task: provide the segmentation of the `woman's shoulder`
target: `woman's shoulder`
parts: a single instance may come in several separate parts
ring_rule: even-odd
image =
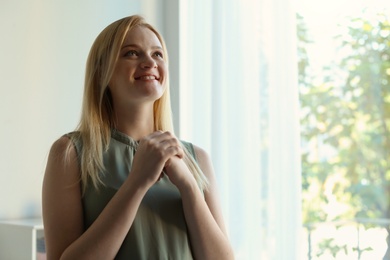
[[[53,143],[50,149],[50,155],[55,158],[65,158],[74,157],[74,158],[78,157],[81,145],[79,140],[79,136],[77,132],[70,132],[61,136],[53,142]]]
[[[65,134],[60,138],[68,139],[68,144],[71,144],[69,143],[70,141],[72,145],[75,149],[75,152],[80,156],[82,148],[83,141],[82,138],[81,133],[78,131],[72,131],[74,132],[69,132]]]
[[[70,136],[67,135],[69,134],[64,134],[54,141],[52,145],[51,150],[53,150],[57,152],[64,151],[67,149],[69,148],[67,147],[71,144],[72,140]]]
[[[211,159],[207,151],[201,147],[194,144],[192,144],[193,149],[199,164],[202,168],[202,165],[207,168],[211,166]]]
[[[201,147],[191,142],[181,140],[181,141],[187,150],[191,153],[198,164],[202,170],[211,168],[212,166],[211,159],[207,151]]]
[[[192,143],[188,141],[182,140],[179,141],[182,143],[182,144],[186,149],[194,158],[196,161],[197,157],[196,159],[195,149],[195,145]]]
[[[74,158],[75,160],[77,157],[77,153],[72,142],[69,138],[64,135],[55,140],[51,146],[48,157],[48,163],[47,168],[51,168],[49,166],[59,167],[63,167]]]
[[[202,156],[208,156],[208,153],[201,147],[189,141],[180,139],[180,141],[185,147],[186,148],[192,153],[198,154]]]
[[[69,132],[64,134],[60,137],[60,139],[64,137],[65,138],[69,139],[74,142],[76,140],[81,139],[81,135],[80,131],[71,131],[73,132]]]

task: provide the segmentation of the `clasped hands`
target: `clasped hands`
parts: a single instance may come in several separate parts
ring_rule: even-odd
[[[174,185],[179,189],[185,188],[186,185],[188,185],[195,180],[187,166],[184,162],[183,159],[185,155],[180,141],[170,132],[156,131],[140,140],[138,148],[135,154],[131,171],[131,175],[132,179],[142,186],[149,188],[161,178],[164,171]]]

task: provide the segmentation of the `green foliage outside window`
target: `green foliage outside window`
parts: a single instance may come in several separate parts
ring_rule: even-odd
[[[298,34],[299,74],[301,113],[301,133],[303,145],[302,162],[303,216],[304,224],[349,219],[390,219],[390,22],[389,17],[382,13],[374,17],[366,16],[347,19],[347,24],[343,26],[345,33],[335,36],[338,43],[338,58],[323,68],[324,73],[320,81],[310,74],[310,61],[305,48],[311,44],[310,36],[305,26],[304,18],[298,15]],[[332,239],[323,243],[330,245],[332,249],[347,250],[342,246],[334,245]],[[326,207],[337,205],[338,212],[330,213]],[[390,259],[390,250],[388,249],[383,259]],[[389,224],[383,226],[390,235]],[[390,249],[390,236],[387,236],[387,244]],[[363,226],[370,229],[372,224],[368,223]],[[331,253],[337,255],[337,250]]]

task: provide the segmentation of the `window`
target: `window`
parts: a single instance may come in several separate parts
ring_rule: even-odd
[[[302,170],[302,212],[305,236],[303,251],[307,259],[390,259],[390,75],[390,5],[385,1],[317,1],[300,0],[302,6],[297,15],[299,67],[299,83],[301,110]]]
[[[301,224],[300,171],[298,90],[296,60],[295,13],[291,0],[182,0],[180,5],[180,133],[182,138],[193,142],[208,151],[212,158],[217,178],[224,215],[237,259],[299,259],[299,252]]]

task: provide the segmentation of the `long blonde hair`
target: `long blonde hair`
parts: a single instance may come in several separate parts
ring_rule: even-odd
[[[153,31],[158,38],[163,48],[165,62],[168,66],[168,58],[166,46],[162,37],[154,27],[149,24],[139,15],[126,17],[114,22],[105,28],[98,36],[92,46],[87,60],[83,102],[81,118],[74,138],[78,138],[82,143],[82,147],[80,156],[81,170],[81,180],[84,192],[89,180],[96,189],[102,184],[100,176],[101,173],[107,174],[103,163],[103,152],[108,149],[111,135],[111,130],[115,127],[113,119],[113,109],[112,100],[108,85],[113,73],[119,54],[120,50],[128,31],[137,26],[143,26]],[[169,131],[173,132],[172,118],[169,89],[169,79],[167,74],[165,90],[161,98],[155,101],[154,106],[154,126],[155,130]],[[200,169],[187,149],[183,148],[185,152],[184,160],[187,165],[193,174],[201,190],[205,190],[208,184],[207,179]]]

